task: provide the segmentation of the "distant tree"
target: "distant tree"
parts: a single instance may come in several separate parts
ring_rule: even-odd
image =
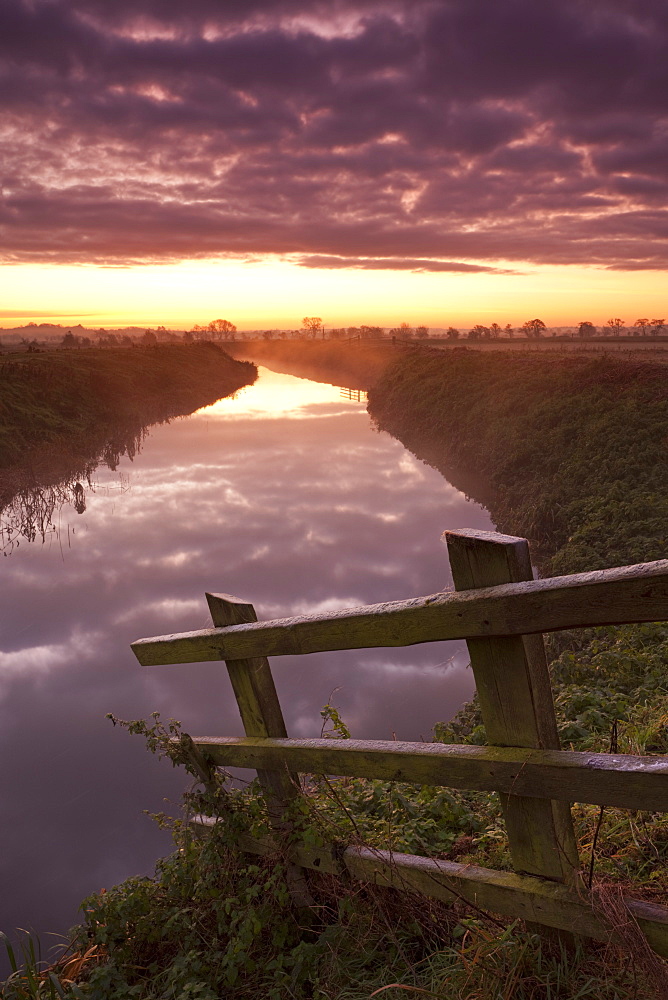
[[[497,323],[495,322],[491,324],[489,328],[492,339],[498,339],[502,332],[502,327]]]
[[[329,332],[330,338],[336,340],[345,338],[347,332],[345,328],[332,328]]]
[[[451,326],[446,330],[446,337],[451,340],[455,340],[459,338],[460,334],[459,330]]]
[[[237,327],[232,323],[225,319],[217,319],[212,321],[208,324],[207,331],[214,335],[214,339],[219,341],[223,339],[235,339],[231,335],[236,334]]]
[[[273,338],[274,332],[273,330],[265,330],[262,335],[265,340],[270,340]]]
[[[418,325],[415,330],[415,336],[420,339],[427,339],[429,332],[429,328],[423,325]]]
[[[596,333],[596,327],[589,321],[583,321],[579,323],[578,330],[578,334],[581,338],[588,339],[592,338]]]
[[[643,337],[647,335],[647,331],[650,325],[649,319],[645,318],[640,318],[635,321],[634,327],[639,329],[639,333],[634,335],[638,336],[641,333]]]
[[[190,331],[185,331],[182,338],[183,342],[188,344],[193,343],[194,339],[193,333]]]
[[[658,336],[664,328],[665,324],[665,319],[652,319],[650,323],[652,330],[652,336]]]
[[[413,329],[411,325],[406,322],[402,322],[399,326],[389,329],[389,335],[393,337],[399,337],[405,339],[413,337]]]
[[[378,339],[382,337],[384,330],[380,326],[362,325],[359,329],[360,336],[364,339]]]
[[[521,328],[527,338],[532,339],[537,339],[541,337],[546,329],[545,323],[539,319],[533,319],[524,323]]]
[[[69,330],[63,337],[61,344],[62,347],[71,349],[79,346],[79,338],[74,335]]]
[[[323,326],[322,318],[313,316],[315,317],[304,317],[302,321],[302,326],[307,334],[314,339],[321,330]]]
[[[606,321],[606,325],[610,327],[610,331],[614,337],[619,337],[624,328],[624,321],[619,318],[611,318]]]
[[[144,345],[154,345],[158,343],[158,339],[155,332],[151,329],[147,329],[144,333],[139,342]]]
[[[490,329],[484,325],[476,324],[469,332],[469,340],[491,339]]]
[[[509,324],[507,324],[504,329],[504,331],[510,339],[511,338],[512,338],[514,331],[513,327]]]

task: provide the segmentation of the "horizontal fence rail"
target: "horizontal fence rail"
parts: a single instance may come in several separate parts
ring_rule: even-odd
[[[483,868],[478,866],[362,847],[351,846],[341,851],[330,845],[319,847],[293,847],[285,851],[274,839],[240,836],[239,849],[262,856],[284,853],[287,859],[303,868],[330,874],[347,874],[357,881],[385,886],[402,891],[411,891],[449,903],[459,900],[467,903],[477,910],[488,911],[603,941],[615,940],[615,932],[602,915],[597,915],[595,899],[591,893],[537,877]],[[668,958],[668,908],[625,897],[623,902],[631,918],[636,921],[653,949]],[[192,819],[192,828],[202,830],[214,826],[217,820],[202,815]]]
[[[668,811],[668,757],[637,756],[551,750],[405,742],[320,739],[194,738],[193,743],[217,765],[366,778],[485,791],[650,811]]]
[[[548,632],[581,627],[657,621],[668,618],[668,559],[638,565],[448,593],[325,613],[209,629],[137,640],[131,646],[140,664],[145,666],[296,654],[386,646],[403,646],[450,639],[492,638]]]

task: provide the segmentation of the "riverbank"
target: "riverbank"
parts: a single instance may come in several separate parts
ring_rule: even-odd
[[[500,531],[530,538],[535,561],[546,574],[577,572],[662,558],[667,556],[668,490],[665,429],[668,418],[668,385],[664,366],[606,358],[592,359],[505,354],[488,355],[475,351],[450,353],[445,357],[435,351],[416,351],[391,366],[369,396],[369,413],[379,429],[388,431],[420,458],[433,465],[487,506]]]
[[[190,345],[137,346],[130,349],[90,349],[79,351],[53,351],[10,356],[0,360],[0,469],[31,459],[33,449],[62,446],[73,453],[89,450],[89,443],[116,433],[117,429],[142,426],[188,413],[252,382],[257,375],[253,364],[232,359],[217,345],[206,342]]]
[[[0,361],[0,551],[7,555],[23,537],[30,541],[47,536],[60,509],[69,503],[82,514],[95,468],[101,463],[114,470],[123,455],[136,456],[149,425],[164,422],[211,403],[254,381],[258,370],[250,363],[232,359],[218,346],[208,342],[191,345],[169,345],[29,353]]]

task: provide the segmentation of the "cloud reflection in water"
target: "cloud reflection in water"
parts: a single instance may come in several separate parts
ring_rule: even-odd
[[[150,873],[156,856],[169,850],[169,840],[141,814],[162,809],[164,795],[177,802],[184,777],[148,755],[138,741],[112,729],[104,714],[136,719],[157,711],[180,720],[193,735],[238,735],[241,727],[224,666],[215,663],[140,669],[128,645],[135,638],[208,626],[205,590],[231,593],[253,602],[261,619],[430,594],[449,585],[447,554],[438,537],[446,527],[490,527],[489,516],[388,436],[374,433],[361,403],[340,398],[339,389],[265,371],[256,384],[185,419],[153,428],[135,461],[120,463],[130,489],[89,494],[85,514],[61,512],[61,537],[70,521],[69,544],[23,545],[6,560],[0,628],[0,737],[5,765],[0,774],[0,822],[4,832],[0,876],[5,887],[0,926],[60,930],[76,920],[76,907],[85,894],[135,873]],[[273,668],[289,731],[295,737],[320,734],[319,710],[331,695],[356,737],[428,739],[433,722],[449,718],[472,691],[462,644],[432,644],[404,649],[351,651],[274,659]],[[100,468],[96,476],[102,486],[117,481],[119,473]]]

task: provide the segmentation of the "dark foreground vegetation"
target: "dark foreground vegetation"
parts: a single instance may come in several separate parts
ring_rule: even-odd
[[[218,345],[207,342],[188,345],[168,345],[30,353],[0,359],[0,549],[6,552],[22,537],[32,540],[48,532],[55,510],[69,501],[80,511],[94,470],[100,462],[115,470],[121,456],[136,454],[148,425],[187,414],[255,380],[257,372],[252,364],[231,359]]]
[[[239,831],[262,832],[267,822],[256,790],[230,790],[188,753],[188,743],[167,745],[170,734],[157,724],[132,723],[129,728],[147,738],[151,749],[167,753],[203,783],[204,792],[190,797],[188,809],[223,816],[214,835],[200,841],[180,821],[174,824],[177,852],[159,864],[155,879],[133,879],[87,901],[71,955],[40,982],[18,973],[6,988],[8,997],[50,996],[122,998],[297,998],[436,997],[442,1000],[595,1000],[641,1000],[668,995],[665,965],[631,936],[624,949],[588,944],[569,950],[491,915],[341,882],[332,876],[310,876],[315,906],[308,916],[291,905],[282,858],[257,860],[232,849]],[[488,505],[501,531],[529,536],[543,572],[564,573],[666,557],[666,370],[602,360],[593,361],[416,352],[390,367],[369,396],[373,420]],[[551,644],[553,684],[563,746],[573,749],[641,753],[668,753],[666,701],[668,625],[656,624],[591,630],[562,636]],[[510,867],[496,796],[376,781],[314,779],[292,819],[297,836],[307,842],[353,842],[499,868]],[[573,811],[584,870],[592,869],[603,907],[610,913],[619,892],[664,902],[668,865],[668,823],[663,815],[577,805]],[[452,722],[435,727],[438,741],[484,744],[486,736],[474,701]],[[334,739],[350,735],[334,709],[326,705],[322,722]]]

